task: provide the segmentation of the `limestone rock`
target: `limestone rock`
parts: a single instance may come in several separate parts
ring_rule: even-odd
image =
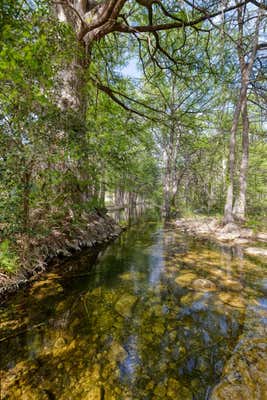
[[[267,242],[267,233],[259,232],[256,236],[258,240],[262,241]]]
[[[110,361],[123,362],[127,356],[127,353],[125,349],[117,342],[113,340],[110,347],[108,355]]]
[[[225,304],[235,308],[239,308],[241,309],[245,308],[245,302],[244,298],[235,294],[224,292],[222,292],[218,294],[218,298],[222,303],[226,303]]]
[[[267,377],[266,373],[267,365],[267,344],[265,338],[261,339],[246,339],[226,364],[223,373],[223,377],[219,383],[214,389],[211,396],[211,400],[248,400],[246,399],[261,400],[266,399],[267,387]]]
[[[217,240],[222,241],[230,241],[235,240],[240,237],[240,233],[237,231],[238,232],[221,233],[220,232],[216,234],[216,236]]]
[[[243,289],[243,287],[239,281],[231,279],[225,278],[220,282],[225,288],[235,291],[239,291]]]
[[[267,249],[263,248],[253,247],[248,247],[250,248],[246,248],[245,251],[246,254],[254,256],[260,256],[267,257]]]
[[[233,223],[229,223],[225,225],[221,230],[222,233],[228,233],[239,232],[239,228],[237,224]]]
[[[195,280],[197,277],[197,275],[193,273],[186,273],[179,275],[175,280],[175,281],[179,286],[184,287],[189,287],[193,280]]]
[[[252,238],[254,237],[254,233],[252,229],[244,228],[242,229],[241,229],[240,233],[240,237],[245,238]]]
[[[132,314],[133,308],[137,301],[137,297],[133,295],[129,294],[125,294],[121,297],[119,298],[115,305],[115,309],[121,316],[129,318],[133,315]]]
[[[199,293],[191,292],[181,297],[180,302],[182,306],[189,306],[193,304],[193,303],[202,299],[203,295],[204,294]]]
[[[246,238],[238,238],[234,240],[234,244],[239,245],[243,245],[249,243],[249,240]]]
[[[216,289],[216,285],[211,281],[207,279],[199,278],[200,279],[196,279],[192,282],[192,286],[194,290],[201,291],[215,291]]]

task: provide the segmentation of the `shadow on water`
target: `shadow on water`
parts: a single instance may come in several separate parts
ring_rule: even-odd
[[[263,265],[233,255],[229,249],[220,249],[208,244],[195,241],[156,220],[149,215],[124,233],[116,241],[105,248],[98,248],[95,253],[87,252],[64,263],[64,274],[57,268],[44,275],[41,279],[0,309],[1,399],[89,399],[94,400],[207,399],[212,389],[219,380],[224,366],[232,353],[255,310],[249,309],[267,301],[264,280],[266,273]],[[259,323],[267,324],[265,319]]]

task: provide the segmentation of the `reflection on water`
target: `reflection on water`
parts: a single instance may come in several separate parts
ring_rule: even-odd
[[[148,212],[148,207],[147,205],[142,203],[143,204],[137,204],[137,205],[119,208],[110,208],[108,214],[118,223],[129,226],[136,222],[143,216],[145,212]],[[155,213],[155,211],[152,212]]]
[[[220,381],[223,369],[246,337],[261,339],[266,330],[266,271],[263,266],[248,259],[234,257],[230,249],[221,250],[187,238],[177,231],[152,222],[145,221],[126,232],[114,243],[98,254],[84,254],[76,260],[69,260],[64,267],[64,275],[57,268],[43,276],[42,280],[34,283],[24,294],[20,294],[0,310],[0,337],[1,399],[64,399],[119,400],[208,399],[215,385]],[[220,398],[221,382],[213,398]]]

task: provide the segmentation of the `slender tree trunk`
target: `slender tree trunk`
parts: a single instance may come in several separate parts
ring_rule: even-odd
[[[244,219],[245,215],[246,199],[247,174],[248,166],[249,142],[249,138],[248,134],[249,128],[249,124],[247,108],[247,95],[249,79],[256,56],[258,45],[259,29],[262,13],[259,9],[255,27],[255,32],[252,43],[250,55],[248,56],[247,44],[244,45],[243,31],[245,7],[241,7],[237,9],[238,19],[238,26],[239,34],[237,44],[237,49],[241,74],[241,87],[239,99],[236,108],[231,132],[229,154],[229,183],[227,192],[227,196],[224,213],[224,223],[226,224],[233,221],[235,216],[239,219]],[[239,179],[239,193],[233,208],[234,171],[235,163],[235,151],[236,135],[240,114],[242,114],[242,123],[243,127],[242,142],[242,156]],[[248,57],[250,61],[246,61]]]
[[[234,186],[235,164],[236,141],[236,137],[243,99],[246,95],[246,91],[245,87],[241,87],[240,94],[236,106],[231,130],[230,134],[229,153],[229,181],[227,190],[227,194],[225,206],[224,211],[224,224],[230,223],[234,221],[233,212],[233,204]]]
[[[104,208],[105,204],[105,200],[106,190],[106,186],[105,182],[102,181],[100,184],[100,200],[101,206],[103,206]]]
[[[242,155],[240,167],[239,180],[239,189],[234,206],[233,213],[236,220],[245,221],[246,201],[247,179],[249,156],[249,121],[247,105],[247,90],[246,95],[243,102],[241,111],[242,115]],[[253,40],[252,47],[248,63],[246,60],[246,49],[243,49],[241,45],[238,49],[240,66],[241,66],[242,78],[247,89],[248,88],[249,80],[250,76],[256,56],[257,52],[259,36],[259,30],[261,19],[262,14],[260,10],[259,11],[255,26],[255,32]],[[242,20],[242,15],[241,10],[238,11],[239,19],[239,30],[241,30]]]
[[[29,248],[29,244],[30,222],[30,204],[31,186],[32,172],[34,163],[35,162],[31,161],[27,163],[25,161],[24,169],[22,177],[22,208],[23,206],[22,213],[22,230],[25,238],[24,245],[24,257],[25,255],[25,258]]]
[[[164,201],[164,212],[166,219],[170,219],[171,209],[171,164],[170,155],[166,153],[165,170],[163,180]]]
[[[31,171],[27,168],[24,173],[23,176],[23,232],[26,234],[30,233],[29,232],[29,227],[30,201],[30,194],[31,190],[30,189]]]
[[[240,169],[239,182],[239,192],[234,205],[233,213],[236,219],[243,221],[245,218],[246,201],[247,179],[248,166],[249,154],[249,122],[246,101],[242,113],[242,123],[243,127],[242,138],[242,156]]]

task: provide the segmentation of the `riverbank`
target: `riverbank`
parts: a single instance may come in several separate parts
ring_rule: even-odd
[[[252,229],[240,226],[234,223],[230,223],[224,226],[218,218],[212,217],[200,217],[198,216],[194,218],[183,218],[173,221],[174,226],[189,234],[198,238],[205,238],[217,242],[227,244],[231,246],[236,245],[242,246],[246,254],[256,256],[267,257],[267,232],[256,232]]]
[[[0,303],[6,300],[9,295],[16,292],[19,288],[24,287],[31,282],[37,279],[56,259],[59,264],[67,258],[80,251],[87,248],[93,248],[98,245],[105,243],[119,236],[122,229],[112,218],[105,214],[96,211],[84,216],[79,225],[75,225],[72,223],[66,223],[64,227],[52,229],[48,236],[38,239],[30,239],[27,245],[27,253],[23,255],[24,260],[20,260],[16,272],[12,273],[7,273],[4,269],[0,270]]]

